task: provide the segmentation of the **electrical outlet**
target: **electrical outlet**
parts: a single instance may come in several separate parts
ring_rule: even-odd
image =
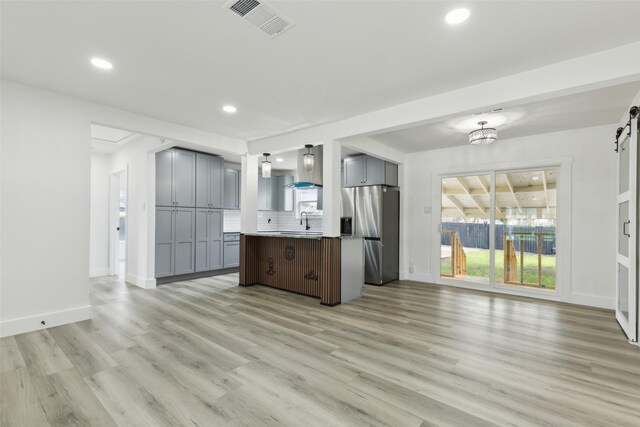
[[[409,271],[410,273],[414,273],[415,271],[415,267],[413,262],[411,262],[409,266]]]

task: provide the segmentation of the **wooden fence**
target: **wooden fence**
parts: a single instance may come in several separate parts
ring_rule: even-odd
[[[555,227],[520,227],[508,226],[501,224],[497,224],[495,228],[496,232],[496,250],[504,250],[504,242],[502,237],[505,233],[526,233],[531,237],[520,240],[518,238],[514,243],[515,250],[520,251],[520,246],[522,243],[524,252],[533,253],[538,253],[538,240],[533,237],[536,233],[543,233],[543,236],[540,249],[540,253],[544,255],[554,255],[556,250]],[[455,231],[463,246],[467,248],[476,248],[489,249],[489,224],[442,223],[443,231]],[[450,234],[442,232],[441,245],[451,245]]]

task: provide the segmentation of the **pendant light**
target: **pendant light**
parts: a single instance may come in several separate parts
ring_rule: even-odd
[[[270,155],[270,153],[262,153],[265,157],[265,159],[262,163],[262,177],[265,178],[270,178],[271,176],[271,162],[267,159]]]
[[[314,155],[310,151],[313,147],[313,145],[309,144],[305,145],[305,147],[307,149],[307,153],[303,155],[303,165],[305,172],[310,173],[312,173],[314,168]]]
[[[478,145],[491,144],[497,140],[497,130],[494,128],[483,128],[489,122],[485,121],[481,121],[477,123],[482,127],[479,129],[477,129],[469,133],[469,143],[473,145]]]

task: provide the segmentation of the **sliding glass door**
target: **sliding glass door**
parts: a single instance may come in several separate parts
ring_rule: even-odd
[[[504,285],[551,290],[556,289],[556,169],[542,169],[537,170],[501,172],[496,174],[496,210],[495,233],[496,246],[495,257],[496,272],[495,283]]]
[[[557,168],[550,167],[537,169],[494,171],[473,175],[446,176],[441,178],[440,277],[445,282],[515,289],[536,290],[540,292],[550,292],[556,289]]]
[[[441,234],[440,255],[441,277],[452,278],[470,283],[490,284],[490,252],[489,242],[490,220],[490,175],[482,175],[456,176],[441,179],[441,189],[442,199],[441,220]]]

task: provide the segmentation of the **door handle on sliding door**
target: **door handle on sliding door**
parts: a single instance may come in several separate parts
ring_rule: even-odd
[[[631,237],[630,234],[628,234],[626,230],[627,230],[626,227],[629,223],[630,225],[630,220],[623,222],[623,234],[627,236],[627,237]]]

